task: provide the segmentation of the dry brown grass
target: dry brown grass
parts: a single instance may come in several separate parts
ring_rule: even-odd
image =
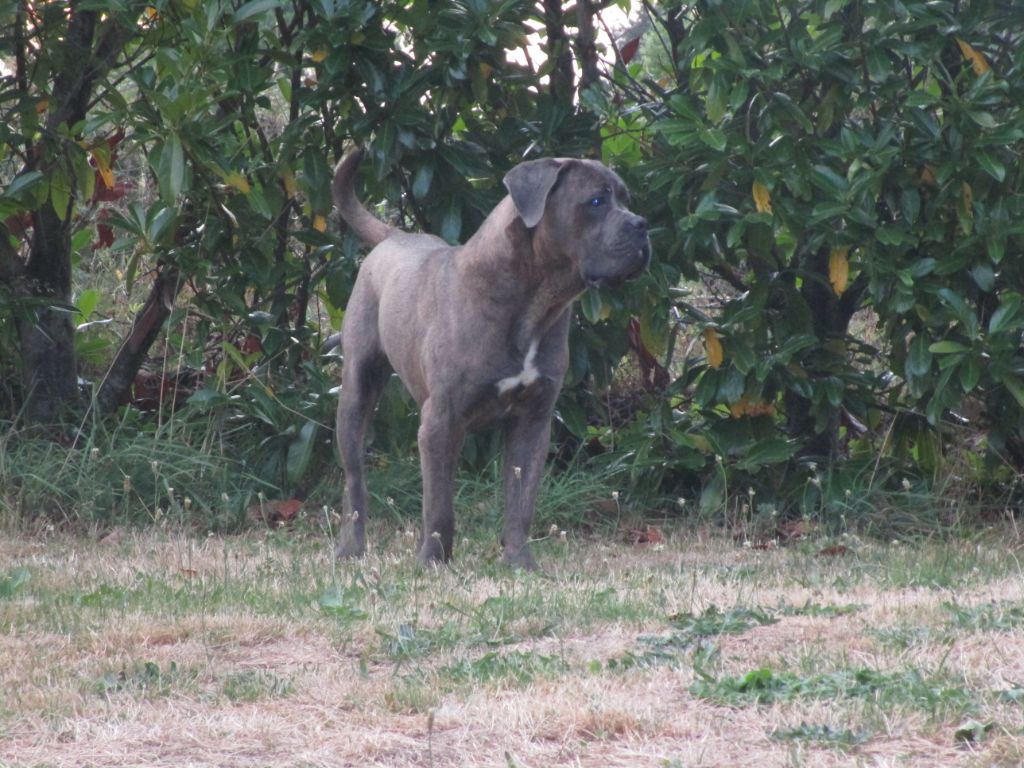
[[[980,552],[972,545],[949,542],[898,548],[859,543],[851,557],[820,558],[814,545],[757,552],[711,536],[674,534],[654,548],[596,542],[549,543],[543,553],[549,579],[506,573],[480,557],[483,545],[470,543],[455,569],[416,575],[399,534],[362,564],[338,568],[336,583],[363,586],[347,597],[365,613],[346,618],[324,614],[317,601],[332,581],[328,544],[286,533],[200,540],[154,532],[128,535],[115,545],[80,539],[9,536],[0,544],[0,579],[14,567],[28,567],[32,579],[0,605],[0,764],[15,766],[656,766],[1020,765],[1024,755],[1022,706],[997,695],[1024,683],[1024,624],[970,629],[951,625],[948,601],[967,609],[998,603],[1024,607],[1024,580],[1006,541]],[[693,643],[667,661],[610,668],[609,659],[641,658],[649,636],[669,637],[672,615],[700,614],[710,606],[768,609],[779,621],[700,641],[717,649],[710,666],[719,678],[763,667],[806,675],[864,666],[887,673],[916,668],[954,682],[972,697],[971,717],[993,725],[981,743],[959,743],[954,734],[965,713],[930,712],[893,692],[893,701],[800,697],[762,705],[694,696]],[[451,678],[490,652],[557,661],[523,680],[499,673],[487,680]],[[819,739],[772,737],[803,724],[865,734],[862,741],[840,748]],[[401,659],[386,640],[411,623],[437,643]],[[950,571],[926,570],[936,551],[953,553]],[[827,607],[860,606],[847,614]]]

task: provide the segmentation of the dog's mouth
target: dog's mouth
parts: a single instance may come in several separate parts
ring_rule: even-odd
[[[584,275],[584,281],[588,287],[596,288],[613,286],[636,278],[648,268],[651,256],[651,250],[649,242],[645,242],[641,247],[632,252],[621,260],[623,269],[610,274]]]

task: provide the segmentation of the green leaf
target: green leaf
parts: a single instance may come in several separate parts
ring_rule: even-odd
[[[922,335],[914,337],[910,344],[905,364],[905,369],[908,376],[919,377],[925,376],[929,372],[931,367],[932,355],[927,338]]]
[[[700,135],[701,140],[713,149],[719,152],[725,151],[727,144],[727,136],[721,129],[713,128],[701,132]]]
[[[1006,173],[1005,165],[1001,161],[995,157],[982,150],[977,150],[974,155],[974,158],[983,169],[997,181],[1001,182],[1005,179]]]
[[[169,152],[168,165],[168,187],[172,201],[176,200],[181,194],[184,183],[185,172],[184,155],[182,144],[180,138],[177,134],[172,134],[164,150]]]
[[[188,398],[187,403],[190,407],[194,407],[201,411],[206,411],[220,405],[228,404],[230,401],[229,397],[223,393],[213,388],[204,388],[196,391]]]
[[[969,356],[965,360],[964,364],[959,368],[960,376],[960,381],[964,394],[969,393],[974,390],[980,380],[981,374],[981,369],[978,360],[975,356]]]
[[[737,467],[745,471],[754,471],[761,467],[781,463],[789,460],[795,453],[797,446],[795,442],[780,438],[772,438],[756,442],[743,459],[737,462]]]
[[[725,484],[724,475],[724,471],[721,467],[717,467],[716,471],[705,485],[702,490],[699,502],[699,508],[702,513],[716,513],[720,511],[724,503],[724,490]]]
[[[1006,373],[1001,378],[1002,383],[1014,398],[1021,409],[1024,409],[1024,386],[1018,377],[1011,373]]]
[[[413,178],[411,191],[415,199],[421,200],[425,198],[430,190],[434,174],[434,163],[431,161],[425,163],[418,168]]]
[[[14,197],[25,191],[28,191],[42,180],[43,174],[39,171],[30,171],[17,175],[3,191],[3,197]]]
[[[944,340],[931,344],[928,348],[931,353],[940,355],[969,352],[971,348],[959,342],[948,340]]]
[[[595,288],[588,288],[581,298],[580,303],[584,316],[590,323],[595,324],[600,321],[601,317],[602,301],[599,290]]]
[[[31,575],[28,569],[24,567],[15,567],[10,569],[7,575],[0,579],[0,598],[7,599],[12,598],[18,590],[30,580]]]
[[[1000,304],[993,313],[989,321],[988,328],[989,333],[993,334],[1012,329],[1017,330],[1021,325],[1021,319],[1018,315],[1022,302],[1022,295],[1015,293],[1005,295]]]
[[[72,191],[70,182],[66,174],[62,168],[56,167],[50,177],[50,200],[56,214],[61,221],[64,221],[69,212],[69,209]]]
[[[969,110],[967,113],[971,120],[982,127],[992,129],[998,127],[998,124],[994,117],[990,112],[978,110]]]
[[[252,17],[280,7],[282,4],[281,0],[251,0],[242,5],[233,15],[232,20],[236,24]]]
[[[984,265],[978,265],[971,269],[970,273],[977,286],[984,292],[991,292],[995,286],[995,275],[991,267]]]
[[[309,467],[313,453],[318,424],[310,419],[301,428],[297,436],[289,446],[287,456],[287,477],[290,484],[295,485],[302,479]]]

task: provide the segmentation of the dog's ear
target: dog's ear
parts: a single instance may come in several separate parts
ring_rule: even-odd
[[[505,175],[503,182],[511,197],[524,224],[531,229],[537,226],[543,215],[549,193],[555,185],[561,173],[569,165],[566,161],[550,158],[521,162]]]

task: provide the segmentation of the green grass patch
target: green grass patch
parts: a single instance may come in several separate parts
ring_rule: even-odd
[[[293,683],[287,678],[279,676],[271,672],[260,670],[246,670],[240,672],[227,675],[223,681],[222,692],[227,699],[237,702],[251,702],[265,699],[286,697],[295,691]]]
[[[943,607],[950,615],[950,625],[954,628],[973,632],[1010,631],[1024,624],[1024,602],[994,601],[970,607],[963,607],[951,602],[944,603]]]
[[[698,697],[733,706],[761,705],[805,699],[826,700],[842,698],[866,700],[880,707],[907,706],[927,713],[936,719],[944,719],[952,715],[962,715],[976,708],[976,701],[971,692],[940,677],[927,675],[915,669],[889,674],[868,668],[846,669],[822,674],[804,675],[762,667],[737,677],[731,676],[715,678],[702,671],[701,676],[691,687],[691,692]]]
[[[440,679],[456,685],[498,685],[506,687],[526,685],[541,677],[553,677],[568,670],[570,666],[560,657],[535,653],[530,651],[519,651],[505,652],[491,651],[475,659],[469,660],[463,659],[444,666],[438,672]]]
[[[165,697],[186,692],[194,687],[199,674],[197,669],[181,669],[174,660],[162,667],[159,663],[152,661],[134,661],[118,670],[111,670],[101,675],[94,685],[95,692],[106,698],[121,694],[148,699]]]
[[[802,722],[798,726],[773,730],[770,735],[772,739],[779,741],[794,741],[811,743],[817,745],[845,750],[861,745],[868,741],[871,736],[865,731],[846,728],[837,728],[827,724]]]

